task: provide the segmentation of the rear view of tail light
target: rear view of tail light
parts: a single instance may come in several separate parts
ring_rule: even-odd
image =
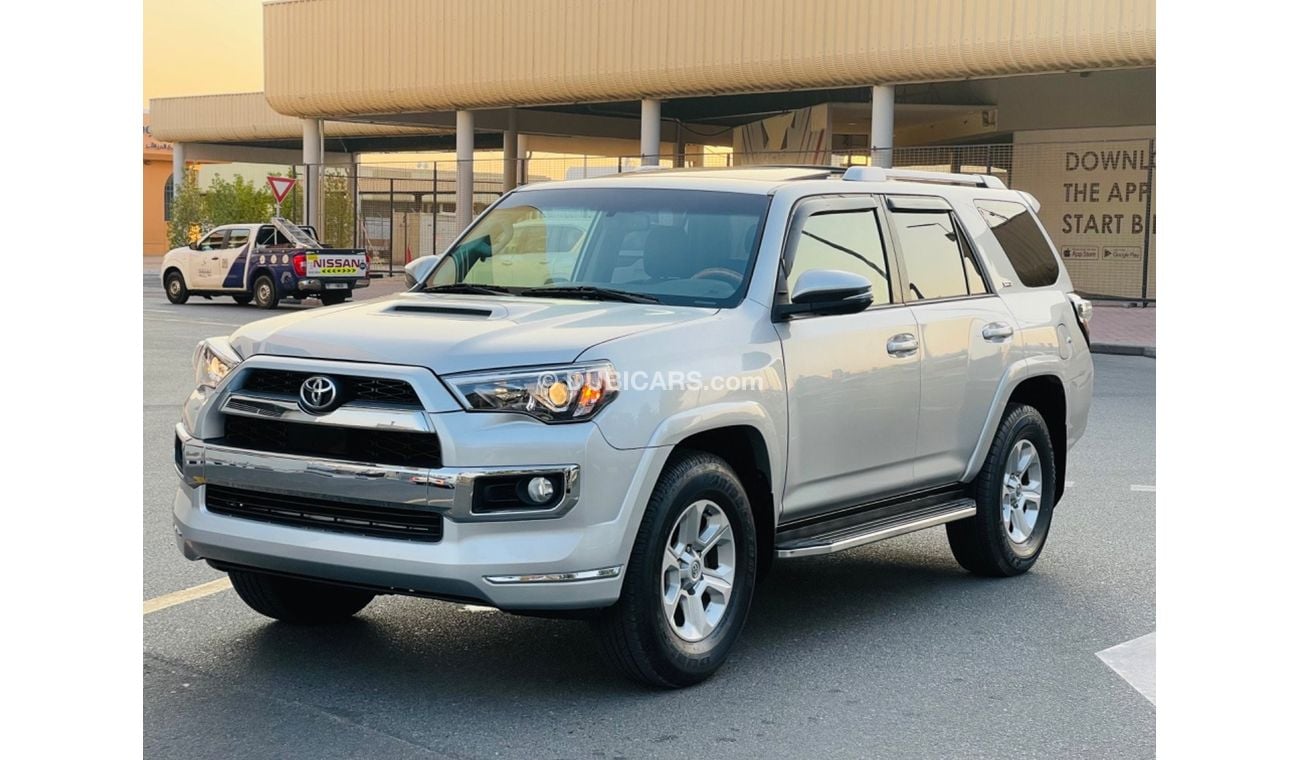
[[[293,254],[292,263],[295,275],[299,277],[306,277],[306,254],[301,252]]]

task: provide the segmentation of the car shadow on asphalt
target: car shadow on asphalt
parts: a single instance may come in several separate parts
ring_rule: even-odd
[[[469,611],[460,605],[388,596],[350,622],[318,628],[266,623],[241,642],[242,657],[232,665],[251,681],[265,680],[269,672],[291,674],[295,686],[384,694],[383,699],[436,703],[488,700],[499,709],[502,699],[536,700],[539,695],[558,694],[556,704],[638,691],[602,663],[591,631],[584,622]],[[1050,585],[1053,581],[1031,575],[1009,580],[978,579],[964,572],[952,560],[927,551],[892,551],[883,556],[858,551],[780,563],[760,586],[745,629],[728,665],[706,685],[802,676],[800,659],[773,656],[792,647],[806,654],[810,643],[830,641],[861,648],[863,657],[870,655],[873,642],[889,639],[905,642],[931,639],[936,626],[961,625],[961,618],[987,604],[1009,604],[1008,584]],[[1031,607],[1011,608],[1009,623],[1031,619],[1037,606],[1052,603],[1050,591]]]

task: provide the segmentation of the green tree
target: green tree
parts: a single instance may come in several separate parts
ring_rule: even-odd
[[[321,183],[322,207],[320,236],[321,242],[335,247],[352,248],[355,223],[355,214],[349,179],[346,174],[324,174]]]
[[[171,217],[168,223],[169,245],[174,248],[186,246],[190,243],[196,241],[201,233],[213,225],[208,217],[205,199],[197,184],[197,169],[189,168],[184,172],[181,187],[172,204]]]
[[[212,225],[239,223],[260,222],[269,218],[273,204],[273,197],[269,190],[258,186],[236,174],[233,181],[228,181],[219,175],[215,176],[209,186],[205,197],[209,219]]]

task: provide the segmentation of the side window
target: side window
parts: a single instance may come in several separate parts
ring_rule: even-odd
[[[968,295],[967,268],[975,269],[963,250],[950,213],[895,211],[892,215],[900,249],[900,256],[908,280],[907,287],[911,300],[928,300],[964,296]],[[981,284],[977,275],[973,281]]]
[[[276,235],[275,227],[268,225],[264,225],[259,228],[256,243],[259,247],[273,245]]]
[[[865,276],[872,283],[873,303],[877,305],[893,303],[879,220],[875,209],[845,211],[829,211],[809,216],[799,231],[793,258],[787,278],[787,288],[792,289],[802,273],[813,269],[833,269],[851,272]]]
[[[249,236],[249,230],[246,228],[230,229],[225,245],[229,249],[237,249],[242,247],[247,243]]]
[[[1007,201],[977,200],[975,205],[989,226],[1022,283],[1029,287],[1039,287],[1053,285],[1059,277],[1059,266],[1050,245],[1027,207],[1017,202]]]
[[[208,234],[199,244],[199,250],[206,251],[220,249],[224,247],[227,234],[227,230],[217,230]]]

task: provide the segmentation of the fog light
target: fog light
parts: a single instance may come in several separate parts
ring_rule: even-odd
[[[540,504],[548,502],[554,494],[554,486],[549,478],[539,476],[531,479],[527,485],[527,494],[529,499],[535,503]]]

